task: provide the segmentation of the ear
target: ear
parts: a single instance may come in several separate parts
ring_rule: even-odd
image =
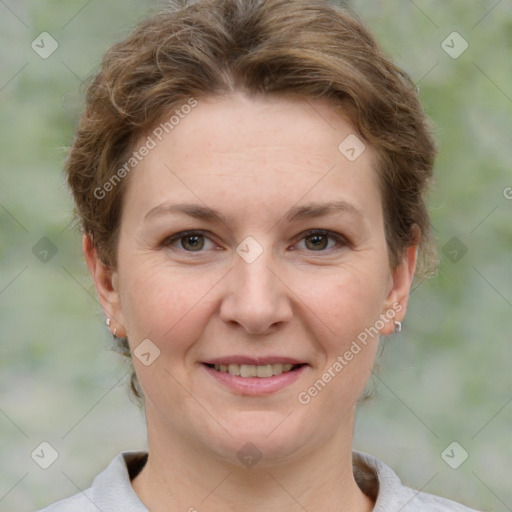
[[[91,236],[88,234],[84,234],[82,242],[82,246],[85,259],[95,286],[100,303],[106,318],[110,320],[109,328],[113,334],[115,328],[116,337],[126,337],[120,299],[118,281],[118,272],[99,258]]]
[[[417,258],[417,245],[413,245],[405,248],[402,259],[398,266],[391,272],[391,282],[389,291],[384,304],[381,317],[385,321],[385,325],[380,331],[382,335],[391,335],[394,331],[394,321],[402,322],[406,312],[410,290],[415,273]]]

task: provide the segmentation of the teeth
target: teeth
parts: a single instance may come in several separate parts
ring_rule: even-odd
[[[214,365],[215,370],[237,376],[246,377],[257,377],[264,378],[279,375],[283,373],[288,372],[292,369],[293,365],[289,363],[285,364],[252,365],[241,365],[235,364],[223,365]]]
[[[239,368],[239,375],[242,377],[255,377],[257,374],[257,367],[252,365],[240,365]]]
[[[270,377],[273,376],[273,371],[272,366],[273,365],[270,364],[263,366],[256,366],[256,376],[262,378]]]

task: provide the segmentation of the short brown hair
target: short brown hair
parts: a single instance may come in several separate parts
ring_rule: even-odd
[[[424,276],[432,271],[437,261],[425,200],[436,150],[429,121],[420,104],[416,87],[410,78],[385,56],[361,21],[347,9],[327,0],[184,0],[171,2],[169,8],[141,22],[130,35],[107,51],[100,70],[87,89],[86,102],[66,164],[68,179],[83,229],[91,237],[101,259],[114,267],[116,263],[116,251],[123,195],[129,176],[117,182],[112,181],[139,139],[157,125],[165,115],[194,98],[230,94],[237,89],[253,95],[290,95],[314,99],[328,99],[346,115],[359,135],[376,150],[388,250],[392,267],[398,264],[405,247],[419,243],[420,253],[417,274]]]

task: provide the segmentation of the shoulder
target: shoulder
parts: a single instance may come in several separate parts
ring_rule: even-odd
[[[389,512],[397,510],[404,512],[478,512],[463,505],[448,499],[414,490],[403,485],[399,478],[393,470],[381,461],[374,457],[360,452],[353,452],[353,458],[354,474],[357,482],[363,491],[374,498],[376,502],[374,512]]]
[[[125,512],[147,512],[146,508],[138,498],[131,485],[131,476],[143,466],[147,457],[147,452],[137,451],[120,453],[114,458],[108,467],[95,478],[90,488],[71,497],[52,504],[38,512],[99,512],[117,512],[121,509]]]

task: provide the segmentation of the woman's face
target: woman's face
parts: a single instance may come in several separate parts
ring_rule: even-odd
[[[150,439],[170,439],[225,460],[235,461],[248,450],[256,450],[270,463],[310,452],[334,437],[351,437],[355,406],[370,375],[378,343],[377,330],[388,335],[393,329],[393,319],[402,320],[414,266],[414,250],[407,251],[404,263],[393,271],[389,267],[381,199],[377,183],[374,150],[355,138],[354,130],[326,101],[270,98],[256,99],[237,94],[230,97],[203,99],[170,130],[149,134],[156,144],[132,171],[125,196],[118,247],[118,265],[114,273],[93,270],[105,310],[114,318],[118,335],[127,332],[137,374],[144,392]],[[110,279],[111,288],[100,283]],[[147,134],[139,144],[147,144]]]

